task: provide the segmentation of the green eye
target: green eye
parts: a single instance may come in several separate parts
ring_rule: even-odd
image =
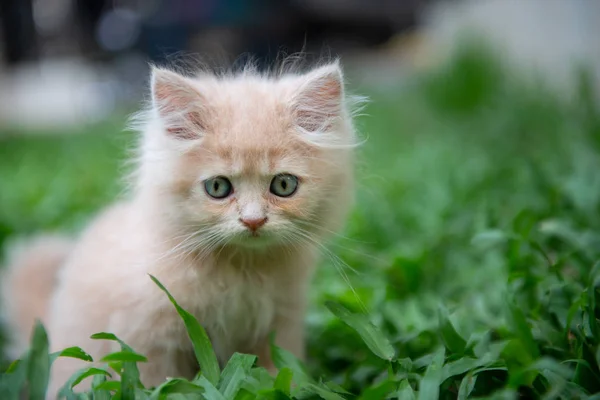
[[[294,194],[298,187],[298,179],[296,176],[289,174],[281,174],[274,177],[270,185],[270,192],[275,195],[281,197],[288,197]]]
[[[230,181],[226,177],[218,176],[220,177],[211,178],[204,181],[204,185],[206,193],[210,196],[216,199],[222,199],[227,197],[233,192],[233,187]]]

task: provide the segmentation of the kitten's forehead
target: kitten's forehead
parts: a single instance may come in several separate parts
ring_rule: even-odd
[[[302,176],[308,174],[308,162],[310,158],[302,145],[289,143],[287,147],[281,143],[273,146],[244,145],[240,145],[234,141],[228,143],[221,141],[213,141],[208,138],[201,144],[197,159],[202,160],[204,167],[202,172],[205,178],[217,175],[238,176],[271,176],[275,174],[286,172]]]
[[[209,100],[208,106],[211,110],[210,133],[218,135],[225,141],[236,141],[241,147],[246,142],[256,143],[264,142],[265,147],[286,139],[285,133],[292,127],[292,117],[289,106],[289,91],[286,85],[278,81],[262,79],[234,79],[203,86]]]
[[[202,147],[207,156],[211,158],[209,169],[235,175],[244,175],[248,174],[265,175],[292,170],[299,174],[304,171],[302,158],[307,156],[311,150],[294,136],[291,114],[288,108],[286,87],[281,82],[266,80],[240,80],[226,81],[214,86],[210,92],[212,115],[208,130],[203,140]]]

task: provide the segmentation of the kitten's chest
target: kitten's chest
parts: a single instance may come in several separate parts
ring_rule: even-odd
[[[207,331],[210,337],[220,362],[226,362],[233,352],[247,352],[252,350],[260,340],[264,340],[268,335],[271,329],[276,310],[276,298],[274,288],[267,282],[262,282],[250,279],[232,279],[215,282],[210,291],[210,295],[204,303],[204,307],[198,311],[198,318]]]

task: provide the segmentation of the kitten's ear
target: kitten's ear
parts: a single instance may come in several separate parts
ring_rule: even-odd
[[[179,139],[195,139],[199,138],[206,128],[206,114],[204,97],[195,88],[193,82],[189,79],[169,70],[153,67],[152,72],[151,85],[153,106],[163,122],[167,133],[173,137]]]
[[[303,82],[295,96],[293,110],[297,125],[304,130],[309,132],[326,131],[330,129],[336,118],[340,117],[342,110],[343,94],[343,77],[341,69],[338,62],[337,62],[318,68],[302,77]]]

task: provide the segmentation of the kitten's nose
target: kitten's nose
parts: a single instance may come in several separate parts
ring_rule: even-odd
[[[262,226],[267,222],[267,217],[262,217],[258,218],[240,218],[240,222],[243,224],[252,231],[254,232],[255,231]]]

